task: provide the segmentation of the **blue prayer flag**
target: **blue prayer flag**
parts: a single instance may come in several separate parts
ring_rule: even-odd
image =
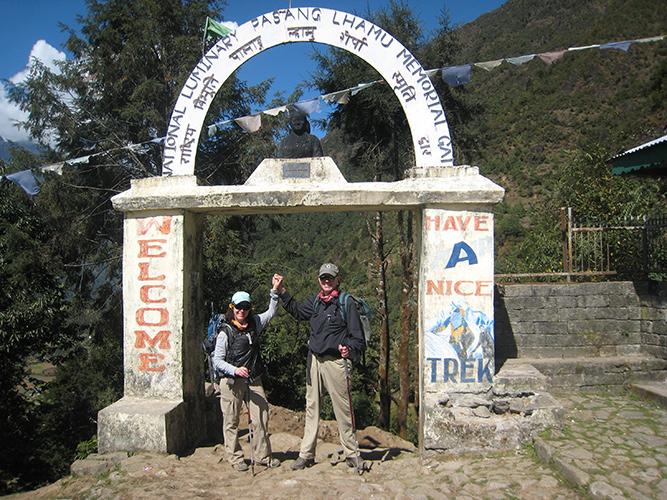
[[[628,50],[632,42],[630,41],[623,41],[621,42],[611,42],[603,44],[598,47],[602,50],[607,49],[619,49],[624,51]]]
[[[15,183],[21,187],[30,195],[35,195],[39,193],[40,189],[33,174],[31,170],[25,170],[6,175],[5,177]]]
[[[469,82],[471,78],[471,64],[464,65],[447,67],[442,69],[442,77],[445,82],[451,86],[455,87]]]

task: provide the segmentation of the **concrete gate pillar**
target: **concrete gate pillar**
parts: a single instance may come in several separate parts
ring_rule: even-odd
[[[493,383],[494,369],[494,284],[493,204],[459,206],[455,204],[444,207],[427,206],[421,209],[421,233],[419,281],[420,361],[420,446],[422,451],[452,448],[451,418],[445,418],[445,414],[452,411],[452,406],[467,406],[466,401],[472,398],[482,399],[488,397]]]
[[[202,252],[201,216],[185,210],[126,211],[124,223],[123,276],[124,354],[124,395],[122,399],[100,411],[98,417],[98,446],[100,452],[149,450],[171,453],[179,453],[196,444],[205,433],[204,418],[203,366],[201,352],[201,336],[202,324],[200,279],[203,259]]]

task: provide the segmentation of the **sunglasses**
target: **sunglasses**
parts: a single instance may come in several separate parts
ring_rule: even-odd
[[[237,310],[242,310],[246,311],[251,309],[251,305],[249,303],[245,302],[234,306]]]
[[[319,278],[322,281],[333,281],[335,278],[336,277],[326,274],[322,275],[320,275]]]

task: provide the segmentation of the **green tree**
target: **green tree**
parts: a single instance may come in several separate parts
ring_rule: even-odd
[[[31,200],[21,199],[15,185],[1,187],[12,191],[12,197],[3,196],[2,236],[8,243],[0,248],[3,277],[16,289],[6,286],[7,300],[0,304],[2,346],[7,352],[2,381],[9,398],[1,407],[16,430],[11,436],[13,448],[3,446],[2,481],[14,490],[32,487],[65,474],[76,453],[77,444],[94,436],[97,411],[122,396],[122,215],[113,209],[110,197],[129,188],[130,179],[160,174],[161,147],[157,139],[164,136],[174,102],[187,76],[201,56],[203,29],[207,16],[219,19],[223,2],[198,0],[87,0],[88,14],[78,17],[80,31],[64,27],[70,34],[66,47],[73,56],[52,71],[36,61],[26,82],[15,85],[4,81],[10,99],[29,114],[22,126],[48,150],[41,158],[16,158],[9,171],[76,158],[81,160],[64,166],[62,175],[43,173],[42,192]],[[242,180],[247,174],[247,164],[261,154],[261,145],[236,127],[202,143],[197,173],[212,183]],[[263,102],[266,83],[251,89],[232,77],[216,96],[206,121],[213,122],[248,111],[253,104]],[[58,366],[56,380],[35,391],[25,369],[28,358],[44,354]],[[24,459],[19,474],[11,465],[9,452],[18,448]]]
[[[558,178],[557,187],[539,208],[533,206],[531,215],[532,223],[531,230],[526,232],[523,240],[516,242],[514,248],[500,257],[503,272],[530,273],[563,272],[562,243],[560,213],[562,207],[571,208],[577,218],[597,220],[619,220],[626,217],[657,216],[663,214],[667,204],[667,183],[663,180],[654,178],[646,179],[640,177],[612,175],[609,159],[612,155],[598,144],[591,144],[568,156]],[[620,251],[614,264],[620,268],[635,269],[639,266],[638,262],[629,262]]]
[[[402,179],[405,170],[414,164],[414,154],[408,122],[399,102],[388,85],[374,85],[350,97],[348,104],[336,106],[328,126],[329,130],[341,130],[346,140],[356,146],[344,173],[349,180],[370,180],[381,181]],[[428,69],[443,66],[452,61],[457,48],[447,13],[443,11],[436,33],[424,34],[421,23],[407,3],[391,0],[386,7],[374,13],[366,12],[363,16],[393,35]],[[398,239],[401,271],[401,316],[399,326],[399,358],[396,370],[401,374],[399,378],[398,416],[397,429],[402,438],[407,436],[407,406],[414,392],[412,373],[417,365],[410,362],[409,348],[415,321],[414,300],[414,221],[412,212],[398,213],[396,226],[401,233]],[[314,57],[317,64],[314,85],[325,94],[360,83],[375,81],[380,78],[376,71],[355,55],[339,49],[332,48],[325,52],[315,52]],[[435,86],[445,107],[450,124],[463,124],[472,113],[472,105],[463,98],[464,91],[451,89],[440,81],[434,81]],[[391,396],[386,363],[389,354],[390,336],[388,328],[380,340],[380,425],[388,429]],[[387,257],[382,253],[383,245],[375,245],[376,269],[381,270]],[[390,314],[386,304],[386,291],[381,287],[380,300],[384,314]],[[376,234],[383,234],[382,230],[376,226]]]
[[[46,458],[34,452],[39,443],[39,418],[34,418],[38,410],[35,400],[44,389],[44,384],[29,373],[28,366],[31,359],[56,362],[73,348],[77,340],[76,331],[67,322],[71,310],[64,281],[65,276],[59,259],[53,253],[52,245],[58,231],[42,208],[22,190],[12,183],[3,180],[0,184],[0,416],[3,423],[3,444],[0,450],[0,495],[25,487],[41,484]],[[0,161],[0,173],[5,174],[11,171]]]

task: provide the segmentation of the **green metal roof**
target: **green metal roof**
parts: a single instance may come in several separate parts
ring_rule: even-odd
[[[637,175],[658,174],[663,175],[667,174],[667,135],[660,138],[629,150],[611,158],[612,168],[612,175],[624,175],[633,174]]]

